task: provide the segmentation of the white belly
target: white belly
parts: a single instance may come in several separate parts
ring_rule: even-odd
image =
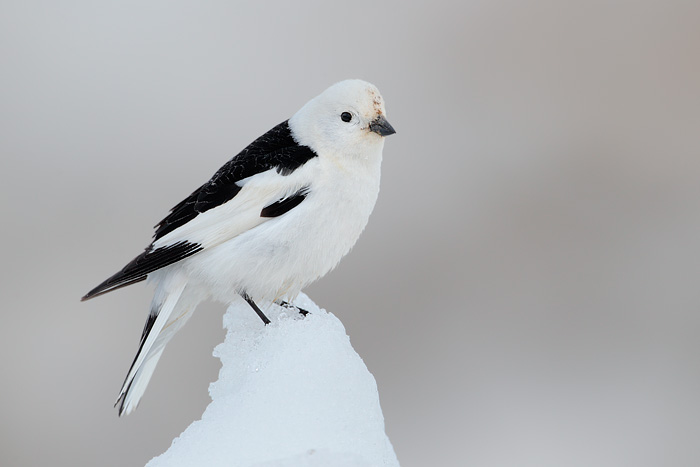
[[[354,161],[355,167],[348,171],[332,162],[316,161],[310,192],[301,204],[283,215],[269,220],[227,241],[183,261],[182,265],[189,277],[189,285],[208,292],[210,298],[227,303],[231,302],[238,293],[245,292],[255,300],[266,301],[280,299],[293,300],[301,289],[329,272],[352,247],[365,227],[378,195],[381,155],[372,161]]]

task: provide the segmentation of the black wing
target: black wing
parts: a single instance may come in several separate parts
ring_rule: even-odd
[[[233,198],[242,189],[236,183],[243,179],[274,168],[283,176],[289,175],[316,155],[309,147],[298,144],[293,138],[287,121],[284,121],[257,139],[218,170],[210,180],[173,208],[170,214],[156,226],[154,241],[192,220],[201,213],[223,204]],[[83,297],[83,301],[111,291],[146,279],[147,275],[159,269],[179,261],[200,251],[203,247],[196,243],[182,241],[171,245],[155,249],[152,244],[143,253],[126,265],[123,269],[106,280]],[[273,218],[275,213],[285,212],[299,204],[303,199],[305,192],[301,197],[297,196],[279,202],[264,209],[260,216]]]
[[[187,198],[173,208],[170,214],[157,225],[154,240],[158,239],[190,221],[199,214],[215,207],[219,206],[232,199],[241,189],[236,182],[256,174],[275,168],[282,175],[288,175],[317,155],[309,147],[300,145],[294,141],[287,121],[284,121],[257,139],[217,171],[210,181],[200,187]]]
[[[85,295],[81,300],[84,301],[111,291],[146,279],[147,275],[161,268],[174,263],[194,254],[203,249],[200,244],[183,241],[168,246],[155,249],[149,248],[126,265],[123,269],[106,280]]]
[[[260,216],[270,218],[278,217],[288,212],[292,209],[300,204],[306,197],[309,192],[309,187],[304,187],[293,194],[285,198],[279,200],[265,207],[261,211]]]

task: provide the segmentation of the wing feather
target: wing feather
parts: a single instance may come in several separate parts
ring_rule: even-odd
[[[147,275],[161,268],[177,262],[202,250],[201,245],[182,241],[165,247],[155,248],[150,247],[130,262],[121,270],[107,279],[99,285],[86,294],[81,300],[84,301],[114,290],[146,279]]]
[[[288,121],[284,121],[257,139],[217,171],[212,178],[175,206],[171,211],[155,228],[154,241],[144,252],[129,263],[121,270],[90,291],[81,300],[85,300],[143,280],[152,272],[182,260],[202,250],[234,237],[270,219],[263,216],[263,210],[276,202],[287,198],[309,183],[296,175],[296,170],[317,156],[308,146],[299,145],[292,136]],[[304,199],[297,197],[293,207],[289,202],[277,209],[278,215],[298,205]]]
[[[204,212],[222,205],[234,198],[241,190],[240,181],[273,168],[282,176],[289,175],[312,158],[316,157],[316,153],[306,146],[298,144],[292,136],[288,121],[284,121],[257,139],[217,171],[212,178],[171,210],[170,214],[157,225],[154,240],[157,240],[189,222]]]

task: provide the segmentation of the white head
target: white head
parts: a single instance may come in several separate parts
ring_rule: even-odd
[[[321,156],[340,157],[366,157],[383,149],[384,137],[396,132],[387,121],[383,98],[375,86],[365,81],[355,79],[342,81],[333,85],[303,106],[289,121],[293,136],[298,143],[308,146]]]

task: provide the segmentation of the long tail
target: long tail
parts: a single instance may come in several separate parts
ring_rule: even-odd
[[[181,298],[186,285],[186,280],[170,277],[166,282],[159,284],[154,297],[149,316],[144,327],[139,349],[123,384],[114,406],[118,405],[119,415],[131,413],[138,405],[140,400],[144,393],[166,344],[190,316],[194,308],[191,304],[185,304]]]

